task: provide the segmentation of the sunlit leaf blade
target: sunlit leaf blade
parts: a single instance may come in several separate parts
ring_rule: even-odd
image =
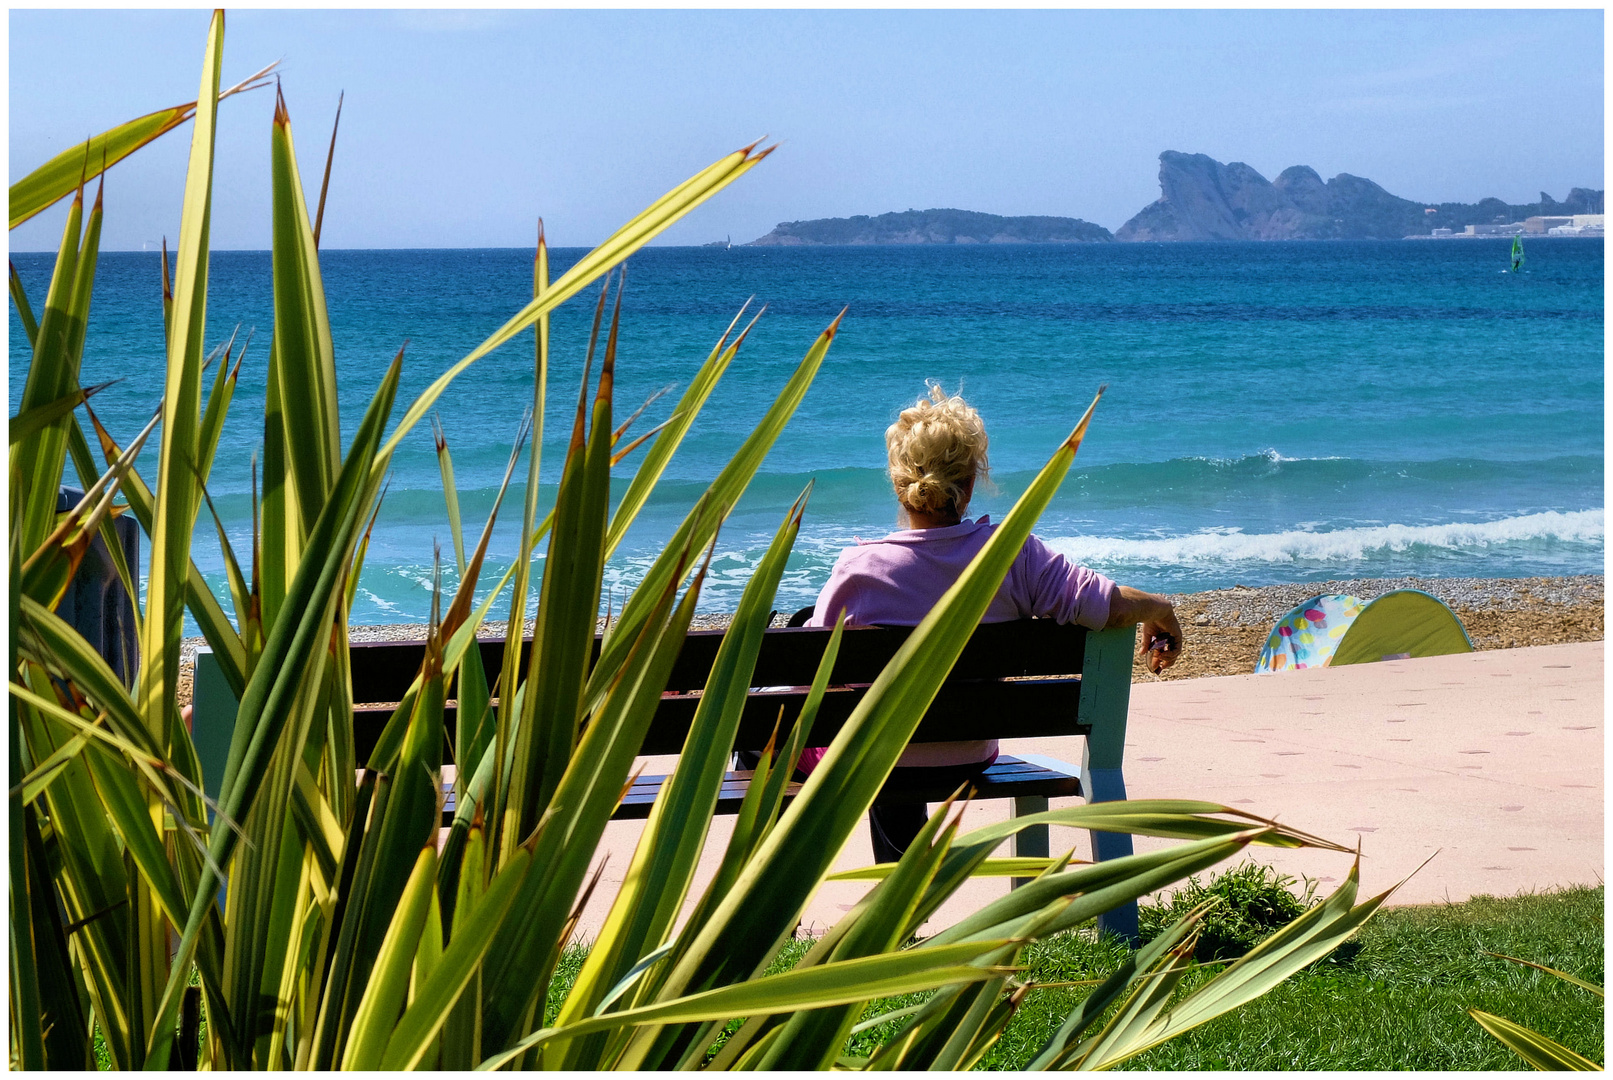
[[[230,623],[193,559],[187,569],[185,584],[185,604],[199,625],[205,639],[219,661],[221,670],[237,695],[243,691],[247,680],[247,656],[241,637]],[[137,470],[132,465],[123,481],[121,489],[135,518],[149,537],[154,527],[155,499]],[[87,403],[85,408],[99,437],[104,457],[110,465],[124,452],[112,439]]]
[[[1054,865],[1057,860],[1039,857],[1015,857],[985,860],[969,872],[972,877],[1027,877],[1036,875]],[[824,881],[877,881],[886,879],[895,868],[896,863],[881,863],[826,875]]]
[[[1515,963],[1534,968],[1587,990],[1595,994],[1599,997],[1605,997],[1604,988],[1562,971],[1524,959],[1493,952],[1488,954]]]
[[[586,692],[589,704],[595,703],[615,674],[627,645],[634,639],[646,615],[649,600],[672,579],[677,569],[671,553],[686,547],[703,548],[715,533],[718,520],[738,501],[803,398],[818,373],[837,332],[844,311],[818,337],[766,413],[743,444],[708,487],[700,505],[684,519],[623,609],[620,618],[607,634]],[[714,514],[702,508],[708,505],[716,510]]]
[[[435,847],[427,845],[420,853],[391,922],[353,1022],[342,1064],[343,1070],[368,1070],[378,1068],[388,1040],[404,1003],[408,971],[414,959],[432,896],[437,855]]]
[[[797,797],[666,982],[663,993],[690,993],[726,983],[753,969],[795,916],[877,793],[1045,507],[1071,465],[1096,405],[1096,398],[1072,433],[1034,480],[968,568],[916,628],[846,722]],[[634,1039],[639,1055],[648,1052],[651,1032]]]
[[[282,615],[269,631],[260,660],[242,695],[219,801],[221,810],[234,820],[243,820],[294,702],[303,671],[315,649],[328,642],[331,611],[365,507],[360,504],[373,455],[389,415],[401,370],[401,357],[394,360],[359,427],[333,493],[310,532],[309,549],[320,556],[303,560],[291,582]],[[209,874],[204,875],[176,957],[176,973],[187,962],[207,909],[205,898],[219,883]],[[215,863],[227,863],[235,845],[235,835],[227,830],[214,830],[209,851]],[[175,976],[165,993],[163,1015],[171,1021],[181,992]],[[152,1047],[165,1053],[172,1029],[160,1024],[152,1032]]]
[[[30,349],[37,348],[38,325],[32,309],[14,263],[8,263],[10,295],[17,309]]]
[[[224,31],[222,11],[213,13],[193,127],[176,260],[174,303],[162,413],[162,434],[152,530],[146,618],[141,637],[141,673],[136,700],[150,730],[165,733],[177,720],[178,707],[169,689],[177,684],[186,582],[189,568],[191,536],[199,503],[196,493],[201,380],[207,305],[211,199],[216,121]]]
[[[77,360],[71,345],[75,338],[82,340],[81,326],[88,311],[77,306],[80,296],[87,302],[88,290],[79,291],[80,232],[84,201],[80,190],[68,214],[21,399],[19,411],[26,412],[70,393],[77,385]],[[65,417],[38,433],[11,446],[13,530],[24,554],[33,552],[54,526],[57,491],[65,457]]]
[[[921,953],[909,951],[809,968],[580,1021],[565,1028],[542,1029],[507,1051],[480,1063],[478,1071],[495,1069],[531,1047],[558,1036],[575,1037],[629,1024],[680,1023],[835,1005],[992,978],[1006,973],[997,968],[965,966],[968,960],[1003,943],[977,943]]]
[[[673,926],[694,873],[716,805],[778,583],[801,523],[809,490],[796,499],[747,585],[717,655],[676,768],[653,807],[619,892],[569,993],[557,1023],[569,1023],[591,1014],[607,988],[619,981],[638,958],[659,946]],[[572,1062],[569,1067],[594,1067],[592,1063]]]
[[[182,124],[194,115],[197,103],[193,102],[154,112],[124,123],[65,150],[11,185],[9,198],[10,230],[46,209],[73,191],[82,182],[96,177],[134,152]],[[272,64],[218,95],[218,101],[235,93],[268,85],[266,77],[276,65]]]
[[[319,199],[312,234],[315,247],[319,245],[322,228],[322,223],[330,179],[342,106],[345,96],[344,90],[339,96],[325,167],[322,179]]]
[[[310,522],[317,516],[336,474],[341,454],[334,354],[317,252],[301,186],[289,118],[283,97],[278,92],[271,141],[271,176],[273,197],[274,363],[280,394],[289,407],[283,410],[286,456],[294,482],[300,517]]]
[[[1603,1071],[1601,1066],[1563,1045],[1540,1033],[1499,1016],[1473,1008],[1468,1014],[1487,1031],[1529,1064],[1540,1071]]]
[[[468,914],[464,924],[456,929],[453,939],[434,972],[397,1025],[380,1064],[381,1068],[389,1071],[414,1068],[444,1022],[448,1013],[476,970],[487,950],[530,866],[530,853],[523,849],[504,867],[476,904],[473,920]]]
[[[753,153],[754,144],[728,155],[666,194],[584,257],[490,337],[431,384],[407,410],[383,449],[382,458],[387,459],[406,433],[425,416],[442,393],[463,370],[508,341],[620,263],[660,233],[767,157],[772,148]]]
[[[53,401],[31,409],[25,409],[9,419],[9,442],[14,444],[35,434],[56,420],[72,412],[77,406],[95,394],[121,380],[116,378],[84,389],[72,391]]]
[[[736,355],[740,346],[763,312],[759,312],[730,345],[728,337],[745,313],[743,307],[719,340],[675,407],[673,417],[660,429],[655,442],[640,465],[613,514],[606,542],[606,558],[614,552],[652,492],[686,433]]]

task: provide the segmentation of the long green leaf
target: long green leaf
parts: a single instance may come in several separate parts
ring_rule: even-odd
[[[58,419],[69,414],[79,405],[95,394],[121,380],[115,378],[87,388],[74,390],[53,401],[31,409],[25,409],[16,416],[9,418],[9,442],[14,444],[37,433]]]
[[[283,97],[278,92],[271,141],[271,177],[273,190],[274,368],[283,400],[296,406],[284,410],[287,460],[294,480],[300,518],[310,522],[316,518],[333,483],[341,456],[334,353],[317,253],[300,181],[289,118]]]
[[[758,313],[730,345],[727,338],[744,314],[743,307],[719,340],[677,404],[672,417],[660,431],[613,514],[605,548],[606,559],[613,554],[655,487],[683,438],[727,369],[762,312]]]
[[[333,493],[311,531],[309,549],[317,555],[301,562],[291,583],[283,613],[270,630],[261,657],[241,699],[219,801],[221,811],[235,820],[243,820],[296,698],[303,671],[315,649],[324,647],[329,639],[329,615],[366,507],[361,502],[374,452],[391,409],[401,371],[401,356],[395,358],[361,423]],[[210,873],[204,875],[182,936],[174,970],[178,972],[189,959],[208,909],[207,896],[219,883]],[[158,1026],[151,1033],[152,1058],[166,1056],[182,985],[170,977]],[[214,830],[210,852],[215,863],[226,865],[236,843],[229,830]]]
[[[1468,1014],[1488,1032],[1536,1069],[1542,1071],[1602,1071],[1602,1067],[1578,1053],[1540,1033],[1499,1016],[1471,1008]]]
[[[607,634],[587,688],[586,701],[594,705],[615,676],[626,649],[635,638],[647,614],[649,602],[672,578],[678,567],[672,553],[687,547],[699,550],[708,543],[723,515],[739,500],[818,373],[837,332],[842,313],[818,337],[758,425],[703,494],[701,504],[684,519],[624,607],[620,618]],[[716,510],[715,515],[705,509],[706,505]]]
[[[743,592],[737,612],[719,649],[674,773],[654,805],[618,894],[556,1021],[564,1025],[591,1014],[607,988],[616,983],[640,956],[660,945],[680,910],[703,846],[722,783],[776,591],[805,510],[810,487],[796,499]],[[588,1067],[572,1061],[569,1067]]]
[[[54,204],[88,179],[92,179],[139,149],[184,123],[195,113],[196,103],[192,102],[151,113],[124,123],[65,150],[10,186],[9,200],[10,230]],[[242,82],[217,95],[219,102],[235,93],[268,85],[266,77],[276,65],[272,64]]]
[[[436,861],[436,848],[428,845],[420,853],[387,932],[364,994],[354,1018],[342,1065],[343,1070],[375,1069],[380,1065],[387,1043],[404,1002],[408,978],[432,896]]]
[[[508,341],[620,263],[689,212],[755,166],[773,151],[771,147],[754,153],[754,143],[719,160],[667,193],[584,257],[491,336],[431,384],[411,404],[382,450],[380,460],[386,461],[406,433],[426,415],[444,391],[463,370]]]
[[[530,867],[530,853],[523,848],[500,872],[475,905],[474,918],[458,929],[436,968],[396,1026],[379,1067],[391,1071],[415,1068],[445,1022],[451,1009],[478,968]]]
[[[877,793],[1040,516],[1073,461],[1097,403],[1096,397],[1069,437],[1034,480],[968,568],[916,628],[861,701],[774,830],[667,981],[662,993],[683,994],[730,982],[749,974],[796,915]],[[639,1055],[649,1051],[649,1032],[634,1040]]]
[[[480,1063],[478,1071],[496,1069],[532,1047],[558,1036],[576,1037],[629,1024],[637,1025],[691,1022],[844,1004],[993,978],[1009,972],[994,968],[959,965],[1004,943],[977,943],[923,952],[906,951],[794,971],[585,1020],[564,1028],[546,1028],[526,1037],[509,1050]]]
[[[80,337],[74,324],[81,323],[87,312],[79,310],[75,302],[88,294],[77,289],[83,204],[82,189],[70,208],[55,264],[20,404],[23,413],[55,400],[77,388],[77,362],[70,349],[73,338]],[[10,458],[13,481],[12,512],[15,523],[20,507],[20,537],[14,541],[25,554],[34,551],[53,528],[57,493],[65,451],[65,418],[38,433],[11,446]]]
[[[194,471],[198,460],[201,379],[207,304],[211,200],[216,122],[225,20],[220,10],[212,17],[194,121],[176,260],[173,319],[167,355],[167,371],[162,408],[162,432],[153,523],[145,625],[141,636],[142,665],[136,700],[150,730],[164,734],[178,722],[173,690],[178,680],[180,638],[182,634],[185,584],[190,563],[190,544],[198,504]]]

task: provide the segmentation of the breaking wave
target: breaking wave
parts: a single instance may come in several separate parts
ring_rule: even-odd
[[[1258,563],[1344,563],[1370,561],[1377,556],[1408,553],[1427,554],[1476,554],[1499,548],[1601,545],[1604,539],[1604,513],[1602,509],[1564,512],[1550,511],[1488,521],[1419,525],[1393,524],[1344,528],[1327,531],[1293,530],[1273,533],[1247,534],[1235,529],[1204,531],[1186,535],[1151,538],[1087,537],[1046,537],[1050,546],[1070,558],[1092,566]]]

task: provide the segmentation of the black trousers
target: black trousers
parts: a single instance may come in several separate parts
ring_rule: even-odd
[[[868,818],[875,862],[884,863],[898,861],[929,820],[928,804],[921,802],[897,802],[881,801],[876,798],[869,810]],[[887,782],[890,787],[906,787],[918,783],[941,786],[953,790],[976,778],[991,762],[983,761],[964,765],[893,769]],[[760,759],[760,751],[737,751],[736,758],[738,769],[753,770]],[[806,779],[798,769],[793,778],[799,782]]]

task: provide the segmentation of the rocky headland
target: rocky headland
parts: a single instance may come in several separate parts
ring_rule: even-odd
[[[1049,216],[1008,217],[954,209],[933,209],[886,213],[871,217],[866,215],[779,223],[770,233],[750,242],[750,246],[971,244],[1007,244],[1104,242],[1114,240],[1109,230],[1081,219]]]
[[[1468,225],[1518,221],[1537,215],[1602,214],[1603,191],[1575,187],[1563,203],[1543,192],[1537,204],[1509,204],[1491,197],[1474,204],[1421,202],[1395,196],[1371,180],[1342,172],[1326,182],[1309,166],[1290,166],[1272,182],[1244,162],[1224,164],[1205,155],[1165,151],[1160,156],[1160,196],[1115,232],[1118,241],[1247,241],[1343,239],[1390,239],[1429,234],[1436,228],[1463,229]]]

